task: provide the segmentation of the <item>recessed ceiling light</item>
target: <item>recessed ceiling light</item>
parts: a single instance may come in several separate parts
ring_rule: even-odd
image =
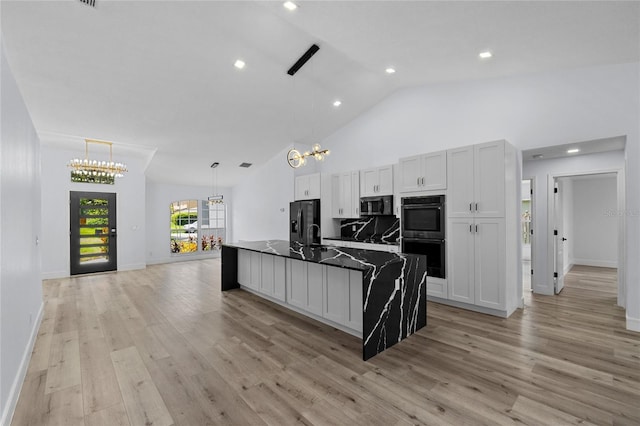
[[[339,107],[341,105],[341,101],[340,100],[336,100],[333,102],[333,106],[335,107]]]
[[[396,72],[395,68],[389,67],[385,69],[385,72],[389,74],[392,74]]]
[[[483,59],[487,59],[492,57],[492,53],[489,51],[484,51],[479,54],[479,57]]]
[[[571,149],[567,150],[567,153],[570,154],[576,153],[580,151],[580,149],[574,148],[575,149]]]
[[[541,159],[545,156],[542,154],[536,154],[532,156],[532,159]]]
[[[298,8],[298,6],[294,3],[291,1],[287,1],[283,3],[283,6],[287,9],[291,11],[292,11]]]
[[[245,62],[239,59],[235,61],[234,66],[239,69],[243,69],[245,66]]]

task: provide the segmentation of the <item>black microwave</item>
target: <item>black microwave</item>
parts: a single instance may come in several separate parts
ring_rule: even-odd
[[[384,196],[364,197],[360,198],[360,215],[363,216],[386,215],[393,215],[393,195]]]
[[[401,210],[402,238],[436,239],[445,240],[445,195],[434,196],[403,198],[401,202],[402,209]]]

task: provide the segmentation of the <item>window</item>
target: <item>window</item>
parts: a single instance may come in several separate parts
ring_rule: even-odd
[[[226,207],[224,203],[213,203],[201,200],[184,200],[170,203],[170,251],[174,254],[205,252],[210,252],[214,250],[220,250],[222,244],[226,238]]]

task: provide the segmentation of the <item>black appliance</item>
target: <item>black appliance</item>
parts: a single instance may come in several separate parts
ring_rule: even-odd
[[[402,238],[402,252],[405,253],[427,255],[427,275],[431,277],[446,278],[445,261],[445,252],[446,244],[445,240],[431,239],[422,239]]]
[[[320,244],[321,239],[320,226],[320,199],[311,200],[295,201],[290,203],[290,242],[298,242],[305,245]]]
[[[402,237],[407,238],[445,239],[445,195],[439,195],[433,196],[402,198],[401,203]]]
[[[393,195],[385,195],[387,196],[382,196],[364,197],[360,198],[360,215],[363,216],[389,215],[393,215]]]
[[[402,252],[413,254],[422,254],[427,256],[427,275],[431,277],[446,278],[446,261],[445,252],[446,248],[445,231],[445,195],[414,197],[401,198],[401,222]]]

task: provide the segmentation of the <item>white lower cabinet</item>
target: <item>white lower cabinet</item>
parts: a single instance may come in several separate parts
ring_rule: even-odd
[[[287,285],[287,302],[292,305],[317,315],[322,315],[322,308],[324,276],[326,268],[321,265],[313,263],[295,260],[288,260],[287,263],[289,264]]]
[[[362,333],[362,273],[358,271],[295,260],[287,259],[287,266],[287,303],[336,323]]]
[[[238,250],[238,283],[251,289],[282,301],[285,302],[285,289],[286,283],[284,258],[272,255],[264,254],[247,250]]]
[[[260,292],[268,295],[284,302],[286,299],[285,291],[286,287],[285,268],[285,263],[283,258],[272,255],[262,254],[261,261],[261,273]]]
[[[478,218],[474,219],[452,218],[448,222],[448,285],[449,299],[461,302],[498,310],[505,310],[505,230],[504,219],[498,218]]]
[[[252,290],[283,302],[287,304],[358,332],[362,333],[362,272],[297,260],[283,258],[283,257],[244,250],[238,250],[238,283]]]
[[[259,253],[246,250],[239,250],[238,255],[238,283],[255,290],[260,290],[261,284],[261,254]]]

